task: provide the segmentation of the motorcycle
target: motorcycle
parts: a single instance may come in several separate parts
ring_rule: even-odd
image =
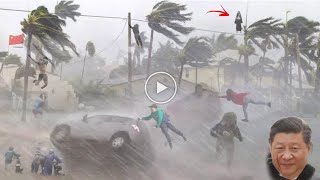
[[[17,173],[22,173],[23,171],[23,166],[22,165],[19,157],[16,158],[15,171]]]
[[[62,164],[57,162],[55,162],[53,163],[53,167],[54,173],[53,171],[54,176],[65,176],[65,174],[62,169]]]

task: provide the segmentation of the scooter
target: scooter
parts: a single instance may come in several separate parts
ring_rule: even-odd
[[[15,168],[15,172],[18,173],[22,173],[23,171],[23,166],[22,165],[19,157],[18,156],[16,161]]]

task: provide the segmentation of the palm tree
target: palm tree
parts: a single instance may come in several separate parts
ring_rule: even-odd
[[[248,56],[248,57],[252,55],[256,55],[255,50],[255,48],[253,46],[251,41],[249,41],[247,45],[242,44],[237,47],[239,56],[238,62],[239,64],[242,58],[243,57]]]
[[[31,45],[32,37],[36,37],[41,42],[47,39],[51,39],[56,41],[63,49],[65,46],[70,47],[75,51],[75,45],[69,40],[69,36],[65,33],[63,31],[62,27],[66,25],[65,21],[61,19],[57,16],[53,14],[50,14],[47,8],[43,6],[41,6],[29,13],[28,17],[21,22],[22,27],[22,31],[28,36],[27,53],[26,60],[26,69],[28,70],[30,67],[30,58],[29,60]],[[28,76],[29,75],[25,74],[24,79],[24,88],[23,107],[23,111],[21,120],[26,122],[26,116],[28,85]]]
[[[316,43],[314,44],[314,48],[311,48],[308,55],[308,58],[315,63],[316,67],[314,78],[314,95],[318,96],[319,98],[320,92],[320,37],[318,37],[318,39]]]
[[[85,67],[87,53],[92,57],[94,56],[95,52],[95,48],[94,44],[90,41],[88,41],[86,45],[85,55],[84,57],[83,64],[83,68],[81,76],[80,82],[82,85],[83,78]]]
[[[284,33],[283,29],[284,24],[280,23],[280,19],[274,19],[273,17],[269,17],[264,19],[263,19],[256,22],[247,27],[245,25],[244,28],[244,43],[245,49],[248,49],[249,43],[250,41],[261,49],[263,50],[264,49],[260,41],[259,43],[259,39],[263,39],[265,43],[266,44],[270,43],[274,45],[277,43],[282,44],[282,43],[279,37],[278,38],[279,33]],[[248,81],[249,59],[249,53],[245,53],[244,55],[245,73],[245,79],[247,83]],[[275,40],[271,42],[271,38]]]
[[[76,11],[79,9],[80,5],[76,4],[71,4],[74,2],[72,1],[60,1],[55,7],[55,14],[61,18],[64,19],[70,18],[71,19],[75,22],[76,21],[76,17],[78,17],[82,14]]]
[[[308,82],[312,84],[313,80],[312,75],[313,68],[312,67],[309,63],[307,58],[311,59],[312,60],[316,63],[318,62],[317,61],[315,57],[315,53],[317,48],[317,43],[316,45],[317,40],[316,33],[320,32],[319,27],[320,27],[320,23],[315,21],[313,21],[301,16],[298,16],[288,21],[288,27],[289,39],[291,39],[291,43],[289,43],[288,55],[289,60],[291,60],[290,65],[290,82],[292,82],[292,64],[297,62],[296,61],[296,56],[297,52],[295,44],[295,34],[298,34],[299,38],[300,60],[301,68],[303,71],[308,81]]]
[[[176,60],[179,53],[179,49],[173,46],[174,44],[168,40],[166,44],[164,44],[160,43],[159,46],[160,46],[157,50],[153,55],[152,58],[154,62],[151,67],[151,72],[160,71],[164,71],[169,73],[173,75],[178,75],[178,71],[179,72],[177,67],[178,65]]]
[[[72,49],[77,56],[79,56],[78,52],[76,50],[74,45],[67,42],[65,42],[61,47],[61,43],[55,39],[48,38],[44,38],[38,39],[34,36],[32,39],[32,43],[31,52],[35,53],[36,55],[36,59],[38,59],[40,55],[44,56],[44,50],[51,54],[53,63],[51,67],[51,72],[54,73],[54,67],[58,65],[59,63],[63,62],[67,62],[72,59],[71,58],[69,51],[64,48],[64,46],[66,46]],[[76,17],[80,16],[82,14],[76,11],[79,9],[80,5],[74,4],[73,5],[73,1],[61,1],[55,6],[55,10],[54,14],[61,18],[65,20],[65,19],[69,18],[73,20],[74,21],[76,21]],[[27,46],[28,41],[25,41],[25,46]]]
[[[162,34],[175,42],[180,45],[184,44],[172,30],[182,34],[186,35],[192,32],[194,28],[186,27],[181,24],[191,20],[192,13],[183,13],[186,9],[186,5],[181,5],[176,3],[165,1],[161,1],[154,6],[151,13],[147,17],[148,25],[151,29],[150,41],[148,53],[147,74],[148,76],[150,73],[151,57],[154,31],[158,32],[158,33]]]
[[[194,37],[189,39],[183,48],[180,52],[177,58],[179,60],[180,64],[180,72],[178,84],[180,85],[181,83],[184,67],[184,65],[188,64],[192,66],[196,67],[196,86],[197,84],[197,68],[203,66],[205,66],[209,64],[209,60],[212,56],[212,49],[209,43],[208,44],[208,39],[203,37]]]
[[[234,35],[228,36],[227,37],[225,33],[221,33],[216,39],[216,37],[214,33],[211,38],[210,37],[209,42],[212,48],[213,55],[214,55],[221,52],[229,49],[234,50],[238,49],[237,48],[237,43],[238,43],[237,39],[235,39]]]

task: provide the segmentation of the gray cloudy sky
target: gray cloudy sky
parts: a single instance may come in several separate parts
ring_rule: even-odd
[[[121,34],[125,21],[123,20],[80,17],[76,23],[69,21],[64,31],[70,35],[72,40],[76,45],[78,49],[82,52],[86,42],[90,40],[96,44],[97,51],[108,48],[101,55],[104,57],[111,58],[117,53],[120,48],[125,50],[127,43],[127,28]],[[184,1],[180,0],[175,2],[186,4],[189,11],[193,12],[193,18],[189,25],[197,28],[214,30],[218,31],[235,32],[234,18],[237,11],[241,11],[243,19],[245,15],[247,0],[236,1],[226,0],[210,0],[202,1],[198,0],[188,1]],[[249,12],[248,15],[248,24],[267,17],[272,16],[278,18],[285,19],[285,11],[290,10],[289,18],[297,16],[303,16],[315,20],[320,21],[320,17],[318,12],[320,8],[320,3],[314,0],[296,1],[278,1],[274,0],[270,1],[258,1],[249,0],[248,5]],[[128,12],[132,12],[132,18],[140,19],[144,20],[146,15],[150,13],[154,4],[160,1],[152,0],[74,0],[74,2],[80,5],[80,12],[83,14],[126,17]],[[21,34],[21,30],[20,21],[28,15],[26,13],[16,12],[0,11],[0,20],[1,24],[0,31],[0,51],[7,50],[8,38],[10,34],[14,35]],[[45,5],[52,12],[57,2],[56,0],[0,0],[0,7],[5,8],[24,9],[31,10],[41,5]],[[216,13],[206,14],[208,10],[216,9],[221,9],[220,4],[227,10],[230,15],[229,17],[219,17]],[[149,37],[150,31],[146,23],[138,22],[140,25],[140,31],[146,31]],[[164,36],[155,34],[155,45],[159,42],[163,42],[167,40]],[[10,51],[22,55],[26,54],[24,49],[11,48]],[[211,33],[196,31],[189,36],[211,35]],[[111,47],[110,44],[120,34],[120,38]],[[188,37],[182,37],[184,41]]]

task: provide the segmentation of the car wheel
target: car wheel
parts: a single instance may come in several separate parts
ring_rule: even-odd
[[[110,145],[112,149],[117,150],[122,149],[125,145],[129,143],[129,137],[127,133],[125,132],[117,132],[119,133],[115,133],[111,138],[110,141]]]
[[[53,131],[51,135],[51,139],[55,142],[60,144],[66,142],[70,140],[71,128],[67,125],[60,125],[56,127]]]

